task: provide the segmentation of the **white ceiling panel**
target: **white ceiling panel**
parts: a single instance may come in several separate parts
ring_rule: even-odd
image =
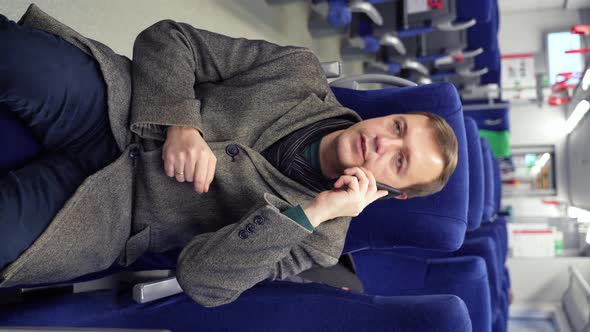
[[[567,0],[567,9],[573,9],[575,10],[585,8],[590,8],[590,1],[588,0]]]
[[[535,10],[552,9],[563,8],[565,0],[498,0],[499,6],[501,12],[509,12],[528,11]],[[578,0],[581,2],[588,2],[588,0]]]

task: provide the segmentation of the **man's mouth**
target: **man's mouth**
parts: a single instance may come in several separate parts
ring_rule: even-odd
[[[363,161],[366,161],[366,143],[364,138],[361,134],[361,146]]]

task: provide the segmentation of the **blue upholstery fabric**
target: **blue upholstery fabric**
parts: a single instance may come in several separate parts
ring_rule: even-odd
[[[501,58],[500,51],[497,45],[490,46],[480,55],[475,57],[475,63],[477,68],[482,68],[487,67],[489,71],[481,77],[481,84],[493,84],[491,83],[500,84],[501,82]]]
[[[333,27],[340,28],[349,25],[352,19],[352,14],[349,8],[347,3],[342,1],[330,1],[330,5],[328,15],[326,19]]]
[[[422,26],[424,27],[420,27],[405,29],[399,29],[397,33],[400,38],[407,38],[421,35],[430,32],[434,31],[434,28],[431,26]]]
[[[384,63],[388,66],[388,74],[394,75],[398,74],[401,70],[401,66],[397,63],[392,63],[386,62],[388,63]]]
[[[501,207],[502,185],[500,165],[500,163],[497,158],[493,158],[493,168],[494,174],[493,172],[494,182],[494,199],[495,213],[498,213]]]
[[[0,320],[3,326],[48,326],[170,329],[175,332],[194,331],[384,331],[461,332],[472,331],[467,309],[463,301],[453,295],[441,295],[406,297],[371,296],[348,292],[319,284],[302,284],[276,281],[262,283],[243,293],[236,301],[220,307],[206,308],[199,305],[184,294],[179,294],[153,303],[137,304],[131,301],[131,289],[126,287],[119,290],[97,291],[44,299],[18,306],[0,306]]]
[[[509,115],[509,105],[503,104],[499,104],[498,108],[475,111],[469,111],[467,114],[475,120],[479,129],[495,131],[499,131],[510,130]]]
[[[500,257],[495,240],[489,236],[483,236],[481,237],[467,238],[464,242],[462,247],[458,250],[450,253],[446,252],[413,248],[395,248],[390,250],[391,252],[405,256],[431,259],[436,258],[465,257],[463,256],[477,256],[483,258],[485,262],[488,275],[488,283],[490,291],[490,295],[492,311],[492,320],[495,320],[499,311],[499,293],[502,288],[502,279],[499,270],[500,265],[497,258]],[[415,282],[415,276],[409,275],[398,277],[399,278],[406,278],[400,281],[404,283]],[[354,255],[364,252],[363,250],[353,254]],[[403,269],[412,269],[407,266]]]
[[[457,14],[457,19],[461,21],[467,21],[473,18],[479,23],[489,22],[492,18],[493,10],[493,2],[498,0],[480,0],[476,1],[470,0],[456,0]]]
[[[405,256],[396,254],[390,251],[382,251],[365,250],[353,253],[357,274],[361,280],[366,294],[390,296],[397,295],[413,295],[446,294],[456,295],[464,301],[468,309],[474,331],[491,331],[491,308],[489,284],[485,262],[481,257],[458,257],[434,259],[428,259]]]
[[[504,268],[504,279],[506,286],[507,289],[511,289],[511,281],[509,271],[505,266]]]
[[[503,266],[506,258],[506,253],[503,248],[503,240],[501,235],[500,230],[495,223],[483,223],[477,230],[471,231],[466,234],[466,239],[489,238],[493,240],[496,246],[496,256],[499,266]],[[503,269],[496,269],[497,274],[496,276],[500,282],[503,278]]]
[[[380,43],[379,39],[373,36],[363,36],[362,39],[363,39],[365,43],[364,52],[367,53],[376,53],[380,48]]]
[[[0,104],[0,144],[3,150],[0,156],[0,175],[4,174],[11,170],[17,169],[26,164],[36,157],[42,150],[41,144],[37,141],[30,130],[14,115],[3,109]]]
[[[484,166],[484,183],[485,181],[484,190],[484,202],[483,221],[487,221],[491,219],[494,214],[495,202],[493,170],[493,154],[490,147],[489,142],[484,138],[480,138],[481,143],[482,147],[482,151]]]
[[[443,117],[455,131],[459,144],[457,168],[448,183],[442,191],[428,197],[414,198],[405,201],[393,199],[374,202],[351,222],[344,251],[349,252],[367,248],[380,249],[398,246],[409,246],[451,251],[455,250],[461,246],[467,225],[468,191],[469,187],[467,150],[462,108],[456,88],[449,83],[436,83],[422,86],[366,91],[337,88],[332,89],[341,104],[358,112],[361,117],[365,119],[399,113],[405,113],[421,111],[435,113]]]
[[[499,301],[500,294],[502,289],[501,284],[501,279],[497,278],[500,274],[498,271],[499,267],[496,242],[492,238],[486,237],[482,237],[480,238],[466,239],[462,248],[453,254],[455,256],[478,256],[483,258],[486,264],[486,268],[488,273],[488,277],[492,311],[492,320],[495,320],[500,310]]]
[[[469,198],[468,221],[468,229],[474,229],[480,226],[482,220],[484,203],[484,170],[481,144],[479,137],[478,126],[472,118],[465,116],[465,122],[467,145],[469,157]]]
[[[486,51],[490,50],[492,45],[497,45],[497,33],[495,29],[495,24],[493,18],[491,21],[487,22],[478,23],[472,27],[467,30],[467,34],[468,48],[471,49],[483,48],[485,52]]]

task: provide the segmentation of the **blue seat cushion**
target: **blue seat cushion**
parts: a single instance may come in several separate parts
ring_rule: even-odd
[[[468,229],[474,229],[480,226],[483,217],[484,197],[484,171],[482,151],[477,123],[471,118],[465,115],[465,123],[467,143],[469,158],[469,197],[468,220]]]
[[[469,315],[464,302],[454,295],[406,296],[393,297],[373,296],[350,292],[314,283],[303,284],[281,281],[269,282],[265,281],[246,291],[234,302],[219,307],[207,308],[196,303],[183,293],[151,303],[141,304],[134,303],[131,297],[132,289],[125,284],[118,289],[103,290],[42,298],[33,302],[17,305],[0,305],[0,320],[3,326],[36,326],[133,328],[138,329],[168,329],[175,332],[216,331],[379,331],[386,327],[390,330],[401,331],[445,332],[463,332],[472,331]]]
[[[380,249],[401,246],[408,246],[450,251],[458,249],[462,244],[467,226],[468,195],[469,185],[467,148],[462,108],[456,88],[450,83],[435,83],[421,86],[366,91],[337,88],[331,88],[341,104],[356,111],[364,119],[390,115],[394,113],[431,112],[443,117],[454,130],[458,141],[458,164],[447,185],[438,193],[429,196],[404,200],[393,199],[376,201],[351,222],[345,245],[345,253],[367,248]]]

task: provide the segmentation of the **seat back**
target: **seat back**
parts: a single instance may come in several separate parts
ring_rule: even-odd
[[[489,286],[486,266],[483,258],[472,256],[429,259],[399,255],[389,251],[362,250],[353,254],[357,274],[362,282],[366,294],[382,295],[386,296],[403,295],[451,294],[459,297],[464,301],[468,309],[474,331],[491,331],[491,307]]]
[[[457,19],[462,21],[466,21],[474,18],[479,23],[489,22],[492,18],[493,12],[493,2],[497,0],[480,0],[476,1],[470,0],[457,0]]]
[[[436,83],[422,86],[367,91],[338,88],[332,89],[341,104],[354,110],[364,119],[389,115],[393,113],[432,112],[444,118],[454,130],[459,144],[457,168],[442,191],[429,196],[404,200],[393,199],[376,201],[367,208],[351,223],[344,251],[349,252],[368,248],[379,249],[403,246],[429,248],[447,251],[453,251],[461,246],[467,226],[468,191],[469,186],[467,148],[462,108],[456,88],[448,83]]]
[[[482,151],[484,166],[484,200],[483,221],[488,221],[493,217],[494,213],[495,205],[494,187],[493,164],[493,154],[491,150],[490,146],[488,142],[485,138],[479,138],[482,146]]]
[[[469,196],[468,219],[468,224],[467,226],[469,230],[477,228],[481,223],[483,215],[484,201],[484,169],[481,143],[479,137],[478,127],[476,123],[472,118],[465,116],[465,122],[467,145],[469,157]]]

